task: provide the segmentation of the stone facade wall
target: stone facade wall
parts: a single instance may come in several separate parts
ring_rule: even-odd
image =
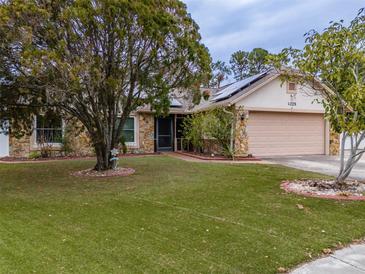
[[[235,148],[236,156],[247,156],[248,154],[248,137],[246,129],[248,116],[248,111],[244,111],[243,107],[237,107],[235,111],[236,116],[235,121],[236,119],[235,136]]]
[[[95,153],[90,139],[87,132],[79,121],[71,121],[65,126],[64,137],[64,146],[63,148],[67,154],[78,157],[89,156],[93,156]]]
[[[19,138],[17,138],[10,133],[9,140],[9,147],[10,145],[9,153],[11,157],[28,157],[31,151],[31,136],[29,135],[25,135]]]
[[[44,149],[48,150],[51,154],[50,156],[60,156],[66,154],[70,156],[89,156],[94,155],[94,152],[88,136],[86,132],[82,128],[79,122],[72,122],[72,121],[65,125],[64,140],[63,144],[57,144],[43,145]],[[37,145],[34,139],[36,137],[32,134],[25,135],[17,139],[13,134],[10,133],[9,143],[10,147],[9,153],[11,157],[15,157],[20,158],[29,157],[33,153],[40,153],[42,149],[41,146]]]
[[[79,121],[69,121],[64,127],[64,140],[62,145],[56,145],[49,147],[52,151],[53,156],[63,155],[65,154],[78,157],[81,156],[93,156],[95,153],[89,137]],[[154,153],[155,149],[155,118],[153,114],[147,113],[142,113],[135,116],[138,120],[137,127],[137,139],[136,146],[128,147],[128,153]],[[41,148],[35,145],[34,139],[34,135],[26,135],[20,138],[17,138],[10,134],[10,157],[28,157],[33,152],[40,152]]]
[[[340,146],[341,148],[340,139],[340,134],[337,133],[332,130],[330,132],[330,146],[329,151],[330,155],[332,155],[336,156],[340,154]]]
[[[139,130],[138,134],[139,144],[138,151],[141,153],[153,153],[155,150],[155,118],[153,114],[147,113],[141,113],[138,115],[139,119],[138,123],[139,125]]]

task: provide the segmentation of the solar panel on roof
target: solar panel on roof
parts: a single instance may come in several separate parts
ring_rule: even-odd
[[[226,99],[232,96],[239,91],[247,87],[258,80],[264,77],[267,73],[268,72],[264,72],[253,76],[251,76],[235,83],[220,91],[217,95],[213,100],[215,101],[219,101],[225,99]]]

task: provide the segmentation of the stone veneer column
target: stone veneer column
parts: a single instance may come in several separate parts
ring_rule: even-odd
[[[153,153],[155,149],[154,150],[155,145],[154,138],[154,129],[155,125],[154,119],[154,115],[149,113],[140,113],[139,116],[139,149],[141,152],[148,153]]]
[[[11,157],[28,157],[31,150],[31,140],[30,135],[25,135],[19,138],[17,138],[11,134],[10,133],[9,140],[10,149],[9,153]]]
[[[336,156],[340,154],[340,134],[337,133],[332,130],[330,132],[330,146],[329,151],[330,155]]]
[[[246,129],[248,117],[248,111],[245,111],[243,107],[239,107],[235,109],[235,120],[236,124],[235,129],[235,148],[236,156],[247,156],[248,154],[248,137]]]

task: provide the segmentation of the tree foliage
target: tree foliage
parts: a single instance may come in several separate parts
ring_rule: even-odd
[[[303,50],[294,49],[292,48],[284,49],[280,54],[271,57],[271,61],[277,67],[282,69],[283,65],[292,67],[296,70],[284,70],[284,80],[297,81],[304,85],[308,85],[312,88],[321,92],[324,97],[323,103],[326,113],[326,117],[331,123],[333,130],[344,135],[341,154],[341,167],[337,180],[339,185],[343,184],[345,180],[350,174],[354,166],[360,159],[365,152],[365,147],[361,147],[361,141],[365,140],[365,17],[364,10],[360,10],[358,15],[347,27],[343,21],[337,22],[333,22],[322,33],[312,30],[306,34],[306,44]],[[350,138],[351,146],[350,156],[346,162],[345,157],[344,144],[346,137]],[[319,85],[319,82],[325,83],[325,86]]]
[[[234,113],[226,110],[227,109],[218,107],[204,112],[196,113],[188,117],[184,121],[184,138],[188,140],[194,147],[198,152],[204,150],[204,140],[215,140],[221,149],[222,153],[226,156],[233,157],[234,155],[233,141],[234,135],[233,129],[234,121]]]
[[[267,57],[269,56],[269,52],[267,50],[260,48],[255,48],[250,52],[242,51],[238,51],[232,54],[230,61],[231,69],[234,75],[234,78],[238,81],[250,76],[266,71],[269,67]]]
[[[185,139],[190,143],[191,143],[194,148],[195,152],[200,152],[203,150],[204,144],[204,132],[203,127],[204,117],[203,113],[193,113],[185,118],[183,124],[183,134]]]
[[[205,113],[202,127],[206,138],[215,140],[221,148],[224,155],[230,157],[234,156],[233,140],[234,134],[233,130],[234,120],[234,114],[228,111],[223,108],[215,108]]]
[[[125,121],[131,112],[144,105],[149,105],[159,113],[168,111],[170,94],[176,90],[197,92],[202,80],[210,69],[210,58],[206,47],[202,44],[197,25],[187,12],[185,4],[178,0],[153,0],[149,1],[135,0],[69,0],[53,1],[31,0],[11,0],[0,3],[0,118],[12,119],[12,128],[20,128],[24,121],[30,122],[31,114],[50,108],[65,116],[75,117],[84,125],[90,136],[98,158],[97,170],[110,168],[109,160],[111,148],[116,147]]]
[[[231,69],[233,73],[235,80],[239,81],[242,80],[248,76],[250,71],[249,66],[250,68],[249,62],[248,55],[249,57],[249,52],[243,51],[240,50],[232,54],[230,61]]]
[[[217,61],[217,62],[212,63],[211,69],[212,71],[212,75],[211,80],[209,84],[211,87],[220,88],[222,82],[228,79],[228,78],[231,73],[229,66],[227,66],[225,62],[221,61]]]

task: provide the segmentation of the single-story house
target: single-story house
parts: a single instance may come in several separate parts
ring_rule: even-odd
[[[331,133],[329,122],[324,119],[324,109],[320,101],[322,96],[317,91],[288,82],[283,83],[278,72],[269,71],[245,79],[218,89],[206,89],[205,92],[210,92],[210,98],[191,108],[182,99],[176,98],[171,101],[170,113],[169,117],[156,117],[153,111],[146,106],[135,111],[127,121],[123,131],[128,148],[137,153],[148,153],[164,151],[180,151],[183,136],[182,129],[182,122],[185,116],[192,113],[202,111],[219,106],[235,107],[238,111],[236,130],[235,148],[238,154],[260,156],[322,154],[337,154],[340,137]],[[40,117],[35,117],[33,134],[17,139],[11,135],[0,135],[0,156],[26,156],[33,151],[39,150],[39,141],[44,139],[56,148],[62,145],[59,142],[65,127],[61,119],[47,119]],[[78,149],[86,153],[90,151],[90,145],[87,145],[87,137],[83,134],[76,136]]]

